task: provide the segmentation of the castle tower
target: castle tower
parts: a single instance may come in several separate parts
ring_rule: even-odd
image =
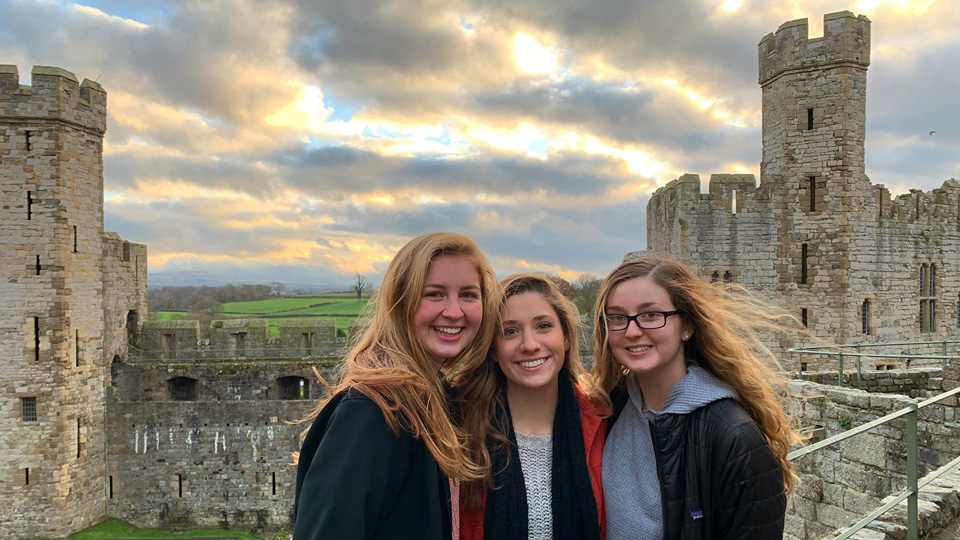
[[[0,529],[5,537],[61,536],[89,525],[105,516],[106,494],[105,477],[104,390],[109,368],[103,357],[104,314],[103,303],[103,194],[102,155],[106,116],[106,94],[98,83],[86,80],[80,84],[72,73],[55,67],[33,67],[31,86],[21,86],[16,66],[0,65],[0,188],[3,203],[0,212],[0,439]]]
[[[824,15],[824,37],[809,39],[807,19],[786,22],[759,42],[759,83],[762,89],[762,145],[761,184],[771,195],[768,215],[776,215],[776,256],[773,262],[778,288],[791,309],[809,316],[818,333],[844,342],[850,330],[840,322],[848,317],[851,247],[854,225],[862,209],[876,202],[864,170],[866,79],[870,56],[870,19],[847,11]]]

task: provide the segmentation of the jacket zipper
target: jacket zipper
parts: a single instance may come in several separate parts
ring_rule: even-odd
[[[664,476],[662,466],[661,450],[660,445],[660,440],[657,433],[656,423],[656,419],[649,421],[649,425],[655,456],[656,470],[659,482],[659,486],[661,499],[661,516],[663,527],[663,532],[665,533],[667,522],[664,482]]]

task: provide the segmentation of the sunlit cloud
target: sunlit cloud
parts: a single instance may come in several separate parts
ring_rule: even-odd
[[[534,36],[525,32],[519,32],[514,35],[511,45],[511,51],[516,68],[523,73],[540,75],[552,73],[558,70],[559,66],[558,53],[553,49],[544,45]]]
[[[94,7],[76,4],[69,7],[74,11],[81,14],[113,24],[118,24],[127,29],[138,30],[146,30],[150,26],[138,21],[108,14]]]

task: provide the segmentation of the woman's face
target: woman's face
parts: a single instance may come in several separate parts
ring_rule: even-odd
[[[438,369],[448,359],[456,356],[466,348],[476,335],[483,316],[480,277],[472,262],[463,255],[442,255],[433,260],[429,267],[419,305],[414,315],[414,333],[430,359],[434,361]]]
[[[508,385],[513,389],[534,389],[556,384],[559,373],[564,363],[567,343],[559,318],[552,307],[540,293],[527,292],[512,296],[506,300],[501,331],[495,340],[495,359],[508,380]]]
[[[635,321],[630,321],[626,329],[617,331],[608,330],[608,344],[614,359],[642,380],[660,381],[671,385],[680,379],[686,371],[683,342],[692,335],[692,329],[685,324],[682,314],[667,316],[665,326],[654,329],[641,329]],[[676,308],[666,290],[647,276],[625,280],[613,288],[607,300],[605,315],[615,314],[631,316],[654,311],[672,311]]]

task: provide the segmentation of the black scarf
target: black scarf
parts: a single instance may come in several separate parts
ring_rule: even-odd
[[[559,540],[599,540],[600,536],[596,503],[587,467],[577,396],[573,384],[564,369],[558,380],[558,399],[553,426],[552,476],[551,480],[552,500],[553,538]],[[501,402],[505,408],[506,430],[510,445],[490,445],[494,489],[488,490],[484,516],[484,539],[489,540],[528,540],[528,524],[526,492],[512,421],[506,396],[506,385],[500,373]]]

